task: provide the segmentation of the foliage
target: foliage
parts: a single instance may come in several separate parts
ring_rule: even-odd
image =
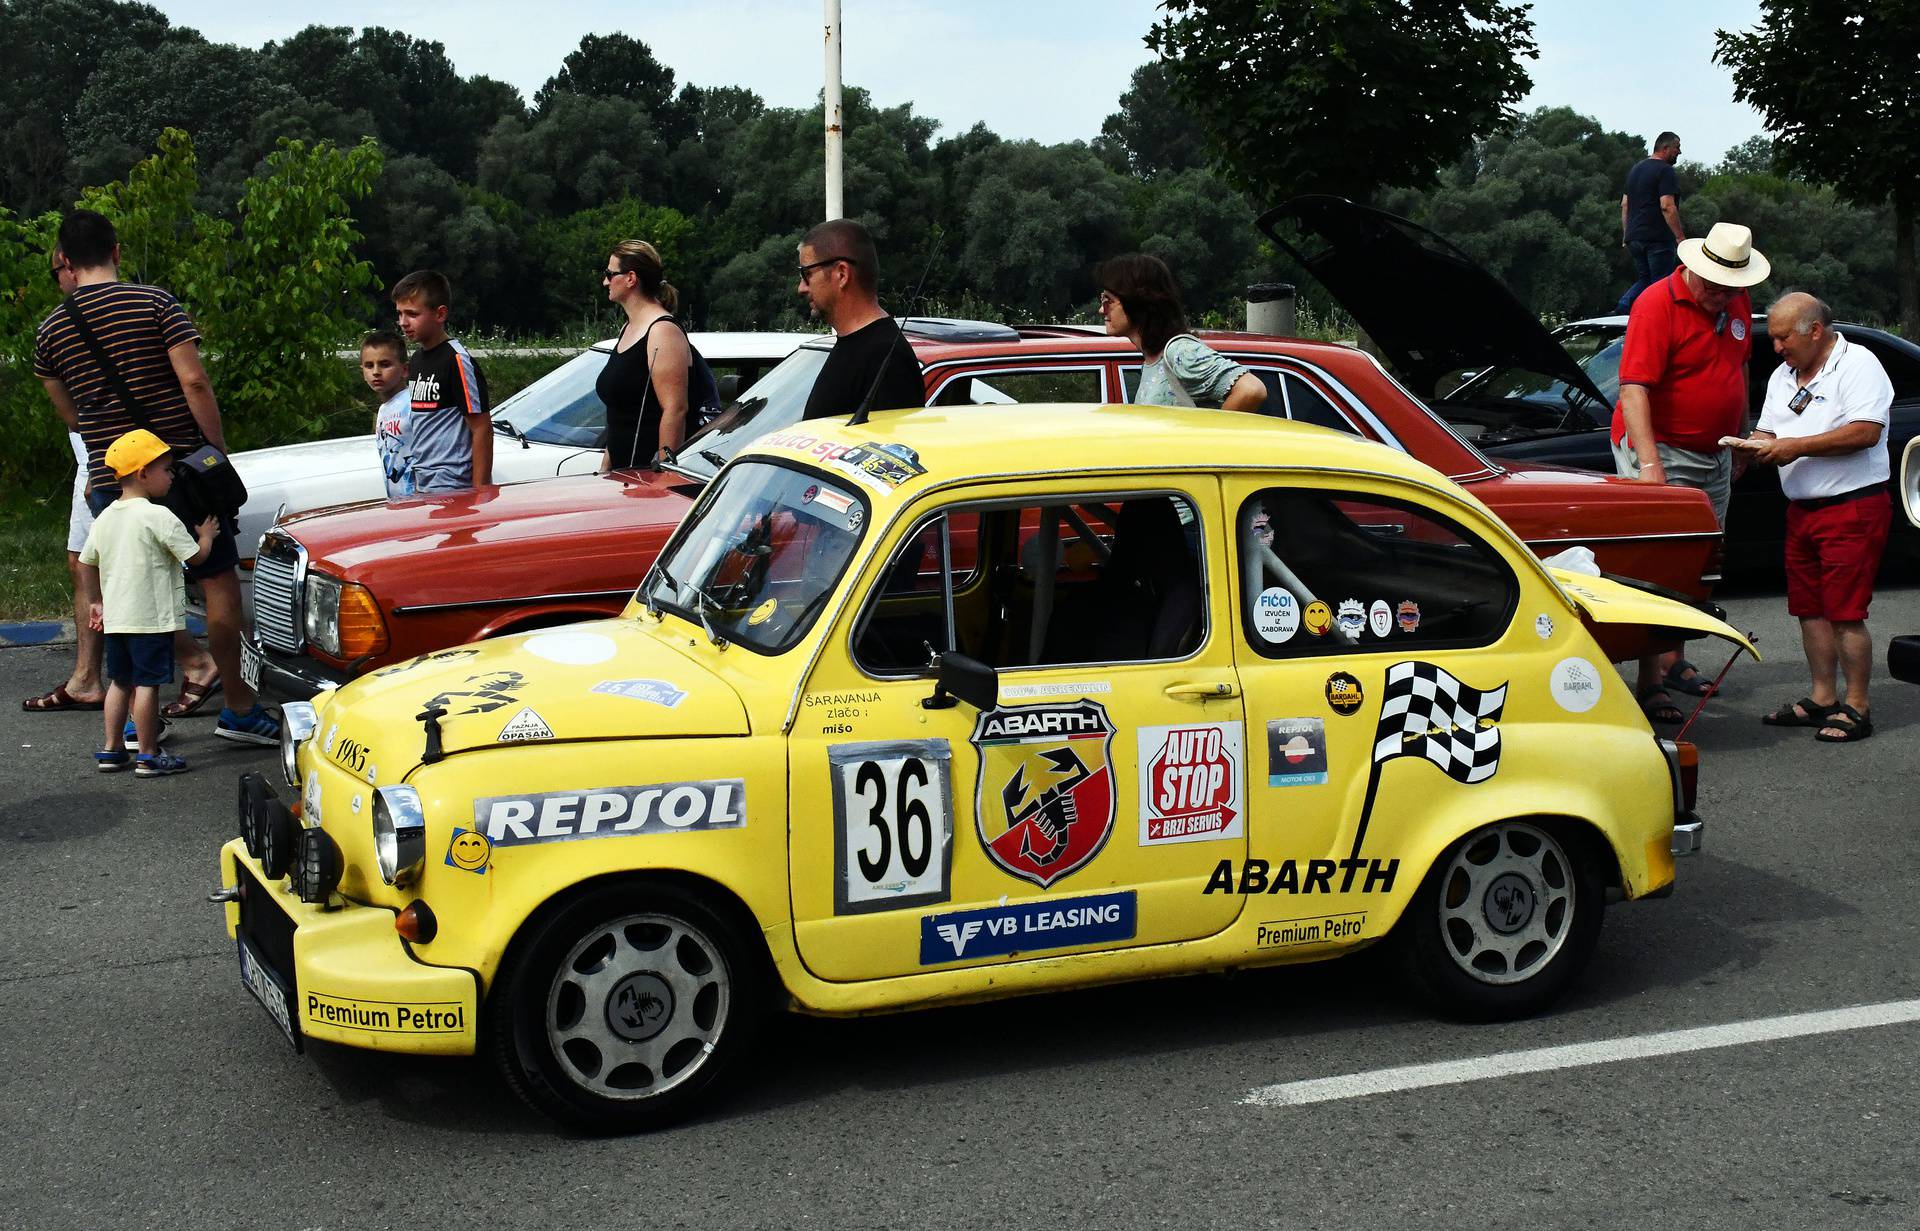
[[[1129,89],[1120,96],[1118,111],[1107,117],[1093,146],[1118,171],[1145,180],[1202,166],[1205,161],[1205,135],[1191,112],[1174,93],[1171,69],[1166,61],[1151,61],[1132,72]]]
[[[0,454],[0,490],[15,495],[45,496],[71,483],[72,469],[64,428],[51,409],[42,386],[32,371],[33,343],[38,324],[59,300],[58,288],[50,275],[50,254],[60,219],[52,212],[24,220],[0,206],[0,348],[0,432],[9,444]]]
[[[1787,165],[1815,180],[1829,182],[1853,199],[1868,204],[1893,201],[1896,273],[1903,326],[1910,336],[1920,336],[1920,264],[1916,263],[1915,228],[1920,222],[1920,75],[1920,0],[1762,0],[1760,25],[1745,32],[1718,31],[1715,58],[1733,69],[1736,99],[1757,107],[1775,137],[1775,153]]]
[[[1175,93],[1195,115],[1227,170],[1245,189],[1276,200],[1306,192],[1327,192],[1363,200],[1379,187],[1420,186],[1504,119],[1532,83],[1518,61],[1537,56],[1527,7],[1493,0],[1315,0],[1311,3],[1277,3],[1273,0],[1165,0],[1165,13],[1146,37],[1171,71]]]

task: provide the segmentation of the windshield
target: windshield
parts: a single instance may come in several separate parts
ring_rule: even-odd
[[[749,443],[767,433],[798,423],[830,348],[811,344],[801,347],[767,373],[701,431],[689,439],[678,453],[678,465],[700,478],[711,479],[725,463]]]
[[[1611,403],[1596,403],[1588,393],[1553,377],[1524,367],[1497,365],[1475,373],[1432,405],[1461,436],[1487,444],[1499,444],[1538,435],[1589,430],[1611,419]],[[1553,337],[1609,400],[1616,394],[1623,332],[1612,326],[1563,327]]]
[[[593,349],[572,358],[501,403],[493,412],[495,422],[505,421],[530,441],[582,448],[602,448],[606,425],[605,407],[595,391],[595,383],[609,356],[605,350]]]
[[[764,653],[783,652],[807,632],[853,555],[868,519],[869,504],[857,489],[783,465],[757,460],[742,463],[713,485],[642,584],[636,597],[647,606],[667,609],[704,628],[712,637]]]

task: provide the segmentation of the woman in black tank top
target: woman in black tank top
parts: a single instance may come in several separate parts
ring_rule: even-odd
[[[660,257],[650,244],[629,239],[616,246],[603,273],[608,299],[622,308],[628,318],[612,353],[596,382],[596,390],[607,410],[607,437],[600,470],[652,468],[661,449],[678,450],[686,435],[688,369],[691,355],[685,333],[671,314],[677,305],[677,291],[664,280]]]

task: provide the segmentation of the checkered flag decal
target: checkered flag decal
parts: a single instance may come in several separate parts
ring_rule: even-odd
[[[1507,685],[1484,692],[1466,685],[1434,664],[1410,661],[1396,664],[1388,670],[1373,758],[1375,766],[1398,756],[1424,756],[1459,783],[1470,784],[1486,780],[1497,772],[1502,737],[1497,724],[1502,715]]]

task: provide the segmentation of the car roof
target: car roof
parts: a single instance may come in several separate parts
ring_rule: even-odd
[[[1095,327],[1051,324],[1025,325],[1000,327],[1000,332],[958,340],[948,331],[930,335],[905,327],[903,331],[923,367],[944,362],[973,359],[1053,357],[1117,358],[1139,360],[1139,352],[1127,338],[1106,336]],[[1198,329],[1193,334],[1216,349],[1283,353],[1311,360],[1351,361],[1360,351],[1347,343],[1318,341],[1272,334]],[[803,343],[808,349],[831,349],[835,338],[826,334]]]
[[[692,331],[688,336],[692,344],[710,363],[746,360],[782,360],[803,344],[822,336],[814,333],[762,331]],[[619,339],[613,336],[596,343],[590,348],[595,351],[612,352]]]
[[[1313,469],[1366,472],[1466,494],[1428,466],[1392,448],[1328,429],[1269,417],[1202,409],[1149,406],[1026,403],[925,408],[877,412],[861,425],[839,417],[807,421],[763,437],[743,451],[742,457],[764,455],[816,463],[831,446],[901,446],[912,451],[926,474],[901,485],[917,487],[959,478],[1141,470]]]

